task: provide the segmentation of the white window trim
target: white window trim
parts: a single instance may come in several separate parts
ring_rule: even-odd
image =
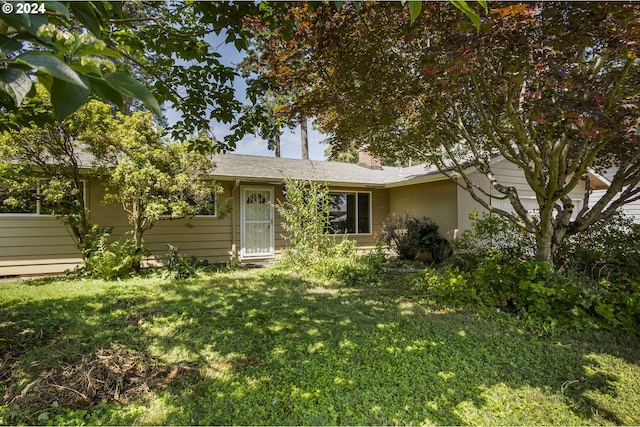
[[[355,195],[355,206],[356,212],[355,223],[356,233],[327,233],[323,235],[328,236],[367,236],[373,234],[373,222],[372,199],[373,199],[371,191],[343,191],[339,190],[337,191],[329,190],[328,195],[337,194],[345,194],[343,195],[351,194]],[[369,218],[369,232],[365,233],[360,233],[358,230],[358,219],[359,207],[358,194],[365,194],[369,194],[369,204],[368,208]]]
[[[0,212],[0,217],[7,217],[30,218],[52,218],[57,215],[52,214],[40,213],[41,208],[40,195],[40,182],[48,180],[46,178],[37,178],[36,195],[36,212],[24,213]],[[87,199],[88,187],[86,178],[80,180],[84,188],[83,195],[83,199],[85,208],[88,208]]]

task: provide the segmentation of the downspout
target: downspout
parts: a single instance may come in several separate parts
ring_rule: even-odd
[[[239,258],[238,255],[236,241],[237,243],[236,220],[236,200],[239,204],[239,197],[236,197],[236,193],[238,190],[240,183],[240,179],[236,179],[234,187],[232,189],[232,199],[233,197],[232,209],[232,256],[235,261]]]

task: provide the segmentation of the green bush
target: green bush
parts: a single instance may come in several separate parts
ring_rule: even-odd
[[[138,271],[142,260],[148,253],[143,241],[142,249],[138,247],[132,235],[132,231],[127,233],[115,242],[109,243],[110,235],[108,232],[103,232],[96,240],[90,256],[84,260],[84,265],[80,270],[80,275],[88,277],[110,280],[125,278]]]
[[[93,223],[88,232],[84,237],[84,242],[76,246],[81,250],[83,259],[86,259],[90,257],[102,247],[105,243],[109,241],[113,228],[111,227],[104,227]]]
[[[474,271],[465,271],[449,262],[437,269],[430,268],[410,277],[412,288],[415,292],[426,295],[438,302],[451,304],[455,306],[479,305],[518,316],[533,330],[548,334],[560,327],[569,328],[594,328],[616,329],[638,334],[640,330],[640,283],[636,280],[621,280],[615,283],[605,280],[591,281],[582,273],[572,270],[551,271],[546,263],[526,258],[511,258],[495,250],[482,260]]]
[[[388,217],[382,225],[382,239],[388,246],[392,250],[397,254],[400,259],[414,260],[419,252],[425,252],[432,253],[437,247],[440,240],[439,233],[439,226],[428,218],[418,219],[408,214],[401,216],[395,214]]]
[[[620,329],[638,334],[640,330],[640,242],[636,239],[638,228],[620,214],[606,224],[599,224],[588,232],[567,238],[559,251],[561,266],[554,271],[545,263],[532,259],[532,240],[528,234],[513,227],[507,220],[497,216],[479,215],[472,213],[473,230],[464,233],[456,245],[456,254],[438,269],[429,269],[411,278],[413,290],[432,296],[436,300],[460,306],[475,304],[514,314],[524,320],[533,330],[550,333],[559,327],[598,327],[610,329]]]
[[[439,302],[452,304],[458,306],[463,306],[474,303],[480,302],[476,288],[470,284],[471,278],[469,274],[461,270],[458,267],[448,266],[444,268],[427,268],[420,272],[410,276],[409,281],[412,290],[418,294],[430,296]]]
[[[502,216],[483,213],[481,217],[475,209],[469,216],[472,225],[471,229],[464,232],[454,244],[455,253],[450,261],[455,263],[465,270],[471,270],[477,267],[490,253],[500,252],[512,258],[520,258],[534,255],[534,241],[531,235],[527,232],[518,228]]]
[[[325,235],[329,222],[329,195],[327,187],[318,183],[285,179],[285,189],[286,201],[275,205],[283,220],[283,228],[287,233],[282,237],[290,244],[276,264],[280,268],[293,271],[302,276],[335,284],[361,285],[378,283],[385,257],[381,247],[366,255],[358,254],[356,242],[345,238],[339,242],[334,238]]]
[[[335,283],[349,285],[353,286],[358,285],[370,285],[379,283],[382,270],[385,260],[385,256],[380,245],[377,246],[375,250],[363,255],[358,254],[355,241],[345,239],[335,246],[332,253],[319,259],[313,264],[311,269],[316,277],[331,281]]]
[[[325,236],[329,223],[330,196],[327,186],[317,182],[310,182],[286,178],[284,184],[285,201],[279,201],[275,206],[283,221],[282,226],[285,233],[282,237],[286,240],[292,249],[290,255],[300,254],[303,259],[308,253],[321,252],[326,252],[329,242]]]
[[[338,286],[345,285],[350,286],[379,284],[386,257],[380,244],[375,249],[365,254],[358,253],[356,241],[345,239],[336,244],[328,245],[326,251],[288,251],[277,261],[277,268],[294,271],[303,277],[314,280],[319,280],[329,285]]]
[[[179,254],[179,248],[168,243],[167,262],[163,276],[167,278],[176,279],[184,279],[194,277],[197,275],[197,268],[198,260],[188,260]]]
[[[590,279],[615,281],[630,278],[640,280],[640,225],[634,224],[632,220],[618,212],[605,224],[597,223],[584,232],[564,239],[557,256],[560,265],[585,272]]]

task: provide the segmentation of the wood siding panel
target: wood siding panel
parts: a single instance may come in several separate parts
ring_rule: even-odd
[[[61,272],[78,264],[81,260],[67,229],[60,221],[52,217],[36,216],[0,216],[0,276],[12,275],[54,273]],[[150,248],[153,257],[161,260],[165,258],[168,243],[178,246],[181,254],[185,256],[193,256],[213,262],[224,262],[231,259],[231,216],[225,218],[197,217],[186,220],[164,220],[159,222],[150,230],[146,232],[144,237]],[[112,239],[117,239],[131,229],[125,213],[119,204],[103,205],[101,202],[105,192],[103,187],[94,180],[89,182],[87,196],[91,223],[113,227]],[[230,195],[233,183],[223,182],[224,193],[219,197],[219,209],[224,205],[225,201]]]
[[[623,205],[622,210],[624,215],[633,219],[634,223],[640,224],[640,201],[633,202]],[[590,206],[592,206],[600,200],[605,193],[605,190],[596,190],[591,193],[590,200]]]
[[[493,165],[492,168],[498,180],[502,185],[515,187],[521,199],[528,199],[527,203],[535,203],[535,194],[527,182],[523,172],[515,165],[504,160]],[[458,188],[458,197],[459,209],[458,214],[460,229],[460,233],[465,231],[471,229],[471,223],[468,217],[472,210],[475,209],[481,214],[487,211],[482,206],[471,197],[469,193],[461,188]],[[498,195],[499,193],[492,189],[486,177],[477,171],[469,174],[470,179],[490,194]],[[582,180],[575,189],[569,194],[576,204],[574,210],[575,214],[581,209],[584,196],[584,183]],[[498,206],[505,203],[500,199],[492,199],[492,205]],[[509,204],[508,208],[511,209]]]
[[[30,216],[0,215],[0,276],[5,276],[31,274],[56,273],[75,267],[80,260],[79,254],[67,229],[57,218],[48,216]]]

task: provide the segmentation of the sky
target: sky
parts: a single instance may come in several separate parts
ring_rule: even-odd
[[[248,135],[237,143],[235,153],[274,157],[275,153],[267,149],[267,142],[256,135]],[[285,129],[281,138],[281,157],[288,158],[302,158],[301,145],[300,126],[292,130]],[[211,46],[218,46],[217,52],[221,54],[221,62],[226,65],[235,66],[243,59],[244,53],[239,52],[233,44],[224,44],[224,33],[210,40]],[[311,160],[325,160],[324,150],[329,146],[319,143],[328,137],[316,131],[311,121],[308,126],[309,156]],[[211,122],[211,128],[215,137],[221,140],[229,131],[229,126],[218,122]],[[234,83],[234,87],[236,91],[236,97],[246,102],[244,98],[246,86],[242,78],[237,77]],[[173,124],[179,117],[175,111],[169,110],[167,114],[168,123]]]

